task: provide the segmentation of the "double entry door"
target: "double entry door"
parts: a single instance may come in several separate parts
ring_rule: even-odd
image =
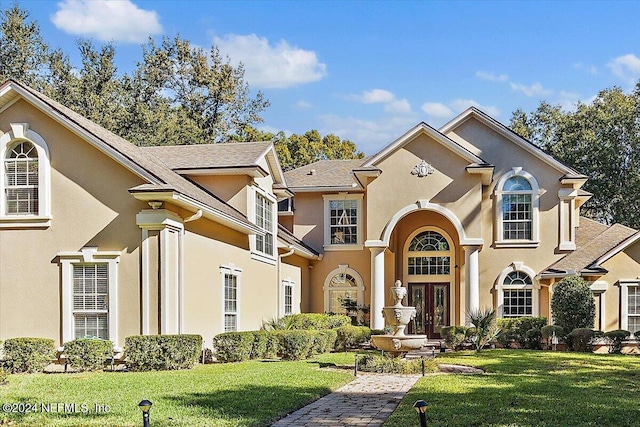
[[[409,283],[408,305],[416,307],[416,317],[414,321],[409,324],[409,332],[413,334],[425,334],[430,339],[441,339],[440,331],[443,326],[448,326],[449,320],[449,283]]]

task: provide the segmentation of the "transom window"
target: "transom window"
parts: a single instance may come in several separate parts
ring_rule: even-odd
[[[39,211],[39,205],[38,192],[39,184],[38,155],[35,146],[27,140],[16,145],[7,152],[5,160],[5,199],[6,203],[5,212],[6,215],[37,215]]]
[[[262,229],[265,233],[265,236],[257,235],[256,238],[256,250],[269,255],[274,255],[273,210],[274,204],[264,196],[256,192],[256,207],[255,205],[256,213],[255,215],[256,219],[256,225]]]
[[[407,262],[409,275],[449,275],[451,272],[451,263],[450,248],[449,244],[444,236],[436,231],[429,230],[418,234],[414,237],[409,245]]]
[[[627,330],[633,333],[640,330],[640,286],[629,286],[628,289],[627,302],[628,324]]]
[[[330,281],[329,298],[329,313],[346,314],[346,310],[342,302],[346,300],[357,301],[358,284],[356,280],[352,275],[345,273],[339,273],[332,277]]]
[[[108,264],[73,264],[73,310],[74,338],[94,337],[102,339],[109,339],[109,285]]]
[[[513,176],[506,181],[502,189],[502,210],[503,232],[502,238],[505,240],[532,240],[532,231],[533,211],[532,206],[533,190],[530,182],[525,178],[521,176]]]
[[[530,276],[524,272],[520,271],[515,271],[510,273],[505,277],[502,288],[503,292],[503,302],[502,317],[509,318],[516,317],[529,316],[533,316],[533,289],[532,280]]]

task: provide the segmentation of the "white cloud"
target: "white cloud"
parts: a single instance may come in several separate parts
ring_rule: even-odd
[[[388,103],[392,102],[396,99],[394,94],[388,91],[381,89],[374,89],[369,91],[364,91],[362,96],[358,99],[362,102],[366,104],[377,103]]]
[[[633,54],[627,54],[615,58],[609,62],[608,67],[612,70],[613,74],[620,78],[627,83],[631,85],[635,84],[640,78],[640,58],[639,58]]]
[[[521,92],[529,97],[536,97],[547,96],[551,94],[553,91],[545,89],[540,83],[536,82],[528,86],[522,84],[510,82],[509,84],[512,90],[517,92]]]
[[[395,95],[391,92],[383,89],[375,89],[364,91],[360,94],[350,94],[343,97],[348,100],[359,102],[366,104],[384,104],[384,111],[390,114],[401,115],[411,114],[412,112],[411,106],[409,102],[406,98],[401,99],[397,99]]]
[[[447,106],[441,103],[424,103],[421,110],[431,117],[436,118],[449,118],[454,115],[453,111]]]
[[[406,98],[401,100],[395,100],[388,103],[384,106],[384,111],[391,114],[409,114],[412,112],[410,104]]]
[[[272,46],[267,38],[259,38],[256,34],[243,35],[228,34],[222,37],[214,37],[214,42],[223,54],[228,55],[235,64],[242,62],[245,68],[245,78],[253,87],[270,88],[288,88],[320,80],[327,75],[325,64],[320,62],[315,52],[298,48],[290,45],[287,41],[283,40]]]
[[[498,118],[500,115],[500,111],[497,107],[485,105],[483,105],[474,100],[470,99],[456,99],[450,103],[450,104],[456,112],[461,112],[472,106],[476,107],[494,118]]]
[[[303,100],[300,100],[295,103],[295,107],[298,109],[302,109],[303,110],[308,109],[312,109],[313,107],[313,105],[312,104],[308,102]]]
[[[482,71],[477,71],[475,76],[483,80],[497,82],[506,82],[510,79],[509,78],[507,74],[500,74],[498,75],[493,73]]]
[[[114,41],[136,43],[144,42],[150,35],[161,34],[162,28],[157,13],[153,11],[140,9],[129,0],[64,0],[58,4],[58,10],[51,16],[51,20],[58,29],[71,34],[96,38],[102,41]]]

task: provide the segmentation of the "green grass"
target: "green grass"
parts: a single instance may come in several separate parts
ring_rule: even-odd
[[[30,404],[75,403],[78,413],[65,413],[62,405],[60,413],[0,414],[0,425],[25,426],[138,426],[142,424],[141,413],[137,406],[142,399],[148,399],[154,403],[150,413],[152,426],[265,426],[284,415],[330,392],[352,379],[352,373],[319,368],[331,364],[317,361],[285,362],[268,362],[252,361],[243,363],[200,365],[192,370],[139,373],[26,374],[9,376],[8,384],[0,386],[0,403],[25,403]],[[109,413],[96,413],[95,404],[109,407]],[[88,413],[83,413],[80,404],[87,404]]]
[[[619,427],[640,425],[640,357],[630,356],[512,350],[493,350],[478,354],[465,352],[453,353],[438,357],[438,363],[449,363],[480,367],[488,373],[481,375],[437,375],[423,377],[407,395],[394,413],[385,423],[384,427],[403,427],[417,425],[417,416],[411,405],[417,400],[422,399],[428,402],[427,422],[429,426],[465,427],[476,426],[516,426],[520,427],[539,426],[614,426]]]

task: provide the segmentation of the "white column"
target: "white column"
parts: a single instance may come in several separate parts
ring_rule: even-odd
[[[370,318],[370,327],[373,329],[384,329],[385,325],[384,317],[382,313],[384,305],[385,288],[384,283],[385,272],[384,255],[386,247],[370,247],[371,253],[371,295]]]
[[[465,254],[466,280],[468,284],[467,310],[471,312],[479,309],[479,265],[478,258],[479,246],[465,246]]]

